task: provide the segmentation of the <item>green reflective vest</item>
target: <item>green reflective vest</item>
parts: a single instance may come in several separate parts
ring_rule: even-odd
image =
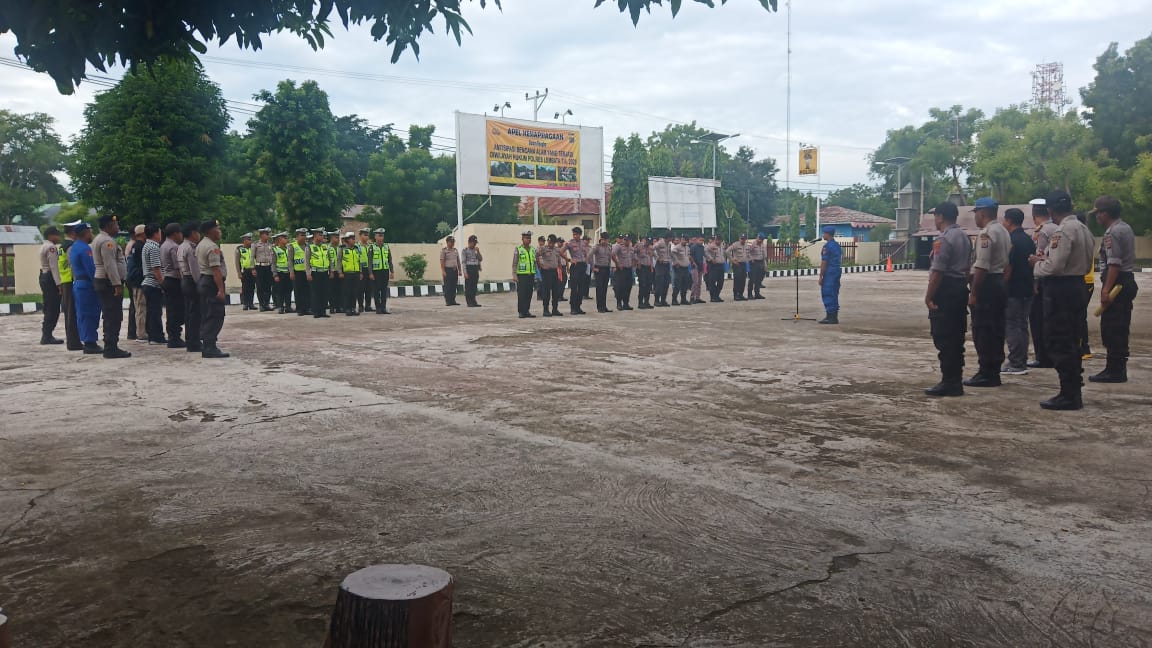
[[[275,256],[275,268],[278,273],[288,273],[289,269],[288,258],[286,249],[277,246],[273,248]]]
[[[252,253],[251,248],[242,246],[238,248],[241,269],[253,269],[253,264]]]
[[[359,273],[361,268],[359,253],[355,247],[341,246],[341,268],[344,273]]]
[[[526,248],[522,245],[517,247],[518,257],[517,274],[534,275],[536,272],[536,258],[535,251],[531,248]]]
[[[57,263],[60,275],[61,283],[69,283],[73,282],[73,277],[72,270],[68,258],[68,250],[72,243],[72,240],[66,240],[61,245]]]
[[[371,268],[375,271],[383,270],[389,266],[390,258],[390,250],[387,244],[379,244],[372,243],[369,247],[371,263]]]
[[[367,246],[363,244],[357,243],[356,248],[358,255],[359,262],[362,268],[367,268],[368,264],[368,253]]]
[[[326,271],[330,268],[332,260],[328,252],[327,245],[320,243],[315,243],[310,246],[310,265],[313,270]]]
[[[295,271],[305,271],[305,246],[302,246],[298,241],[293,241],[291,245],[293,249],[293,266]]]
[[[331,244],[324,244],[329,258],[329,262],[331,267],[335,267],[338,259],[338,252],[336,247]]]

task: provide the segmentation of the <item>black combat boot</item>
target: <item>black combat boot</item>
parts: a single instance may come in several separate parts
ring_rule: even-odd
[[[106,359],[120,359],[129,358],[133,355],[129,352],[125,351],[117,346],[107,344],[103,352],[103,357]]]
[[[926,395],[936,397],[958,397],[964,395],[963,384],[957,380],[943,380],[934,386],[924,390]]]
[[[1083,409],[1083,405],[1081,395],[1081,388],[1077,385],[1061,385],[1060,392],[1052,398],[1041,402],[1040,405],[1042,409],[1049,410],[1066,411]]]
[[[1109,358],[1105,369],[1101,372],[1088,378],[1090,382],[1099,383],[1123,383],[1127,382],[1126,366],[1127,362],[1127,358],[1119,358],[1115,359]]]
[[[818,324],[822,324],[827,325],[836,323],[833,318],[834,316],[832,311],[826,311],[826,315],[825,318],[818,321]]]
[[[225,358],[230,357],[230,354],[222,351],[214,344],[205,344],[202,353],[202,358]]]
[[[90,343],[84,343],[83,350],[83,354],[102,354],[105,350],[98,343],[92,342]]]

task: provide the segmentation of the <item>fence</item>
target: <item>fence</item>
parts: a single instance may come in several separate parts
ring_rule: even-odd
[[[788,243],[769,245],[766,251],[767,265],[772,266],[790,266],[794,261],[793,256],[798,249],[804,249],[808,245]],[[849,265],[856,263],[857,245],[854,241],[850,243],[841,243],[842,255],[842,264]]]
[[[0,245],[0,294],[6,294],[14,292],[15,282],[15,275],[14,271],[15,261],[15,256],[11,245]]]
[[[884,262],[887,258],[891,257],[894,263],[903,263],[907,257],[908,241],[882,241],[880,244],[880,259]]]

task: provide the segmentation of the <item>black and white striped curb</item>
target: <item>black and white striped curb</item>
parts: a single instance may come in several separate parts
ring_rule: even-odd
[[[777,278],[798,276],[816,276],[820,273],[818,268],[801,268],[803,269],[775,270],[768,270],[765,274],[765,278]],[[846,266],[842,267],[842,272],[846,274],[851,273],[876,272],[882,272],[886,270],[886,264],[874,264],[872,265],[866,265]],[[911,263],[904,263],[900,264],[893,264],[893,270],[911,270],[915,266]],[[732,273],[730,272],[725,275],[729,280],[733,277]]]

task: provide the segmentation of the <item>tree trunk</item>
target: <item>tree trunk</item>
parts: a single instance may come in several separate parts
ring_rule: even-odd
[[[350,574],[340,586],[325,648],[450,648],[454,583],[452,577],[442,570],[428,566],[390,564],[369,567]]]

